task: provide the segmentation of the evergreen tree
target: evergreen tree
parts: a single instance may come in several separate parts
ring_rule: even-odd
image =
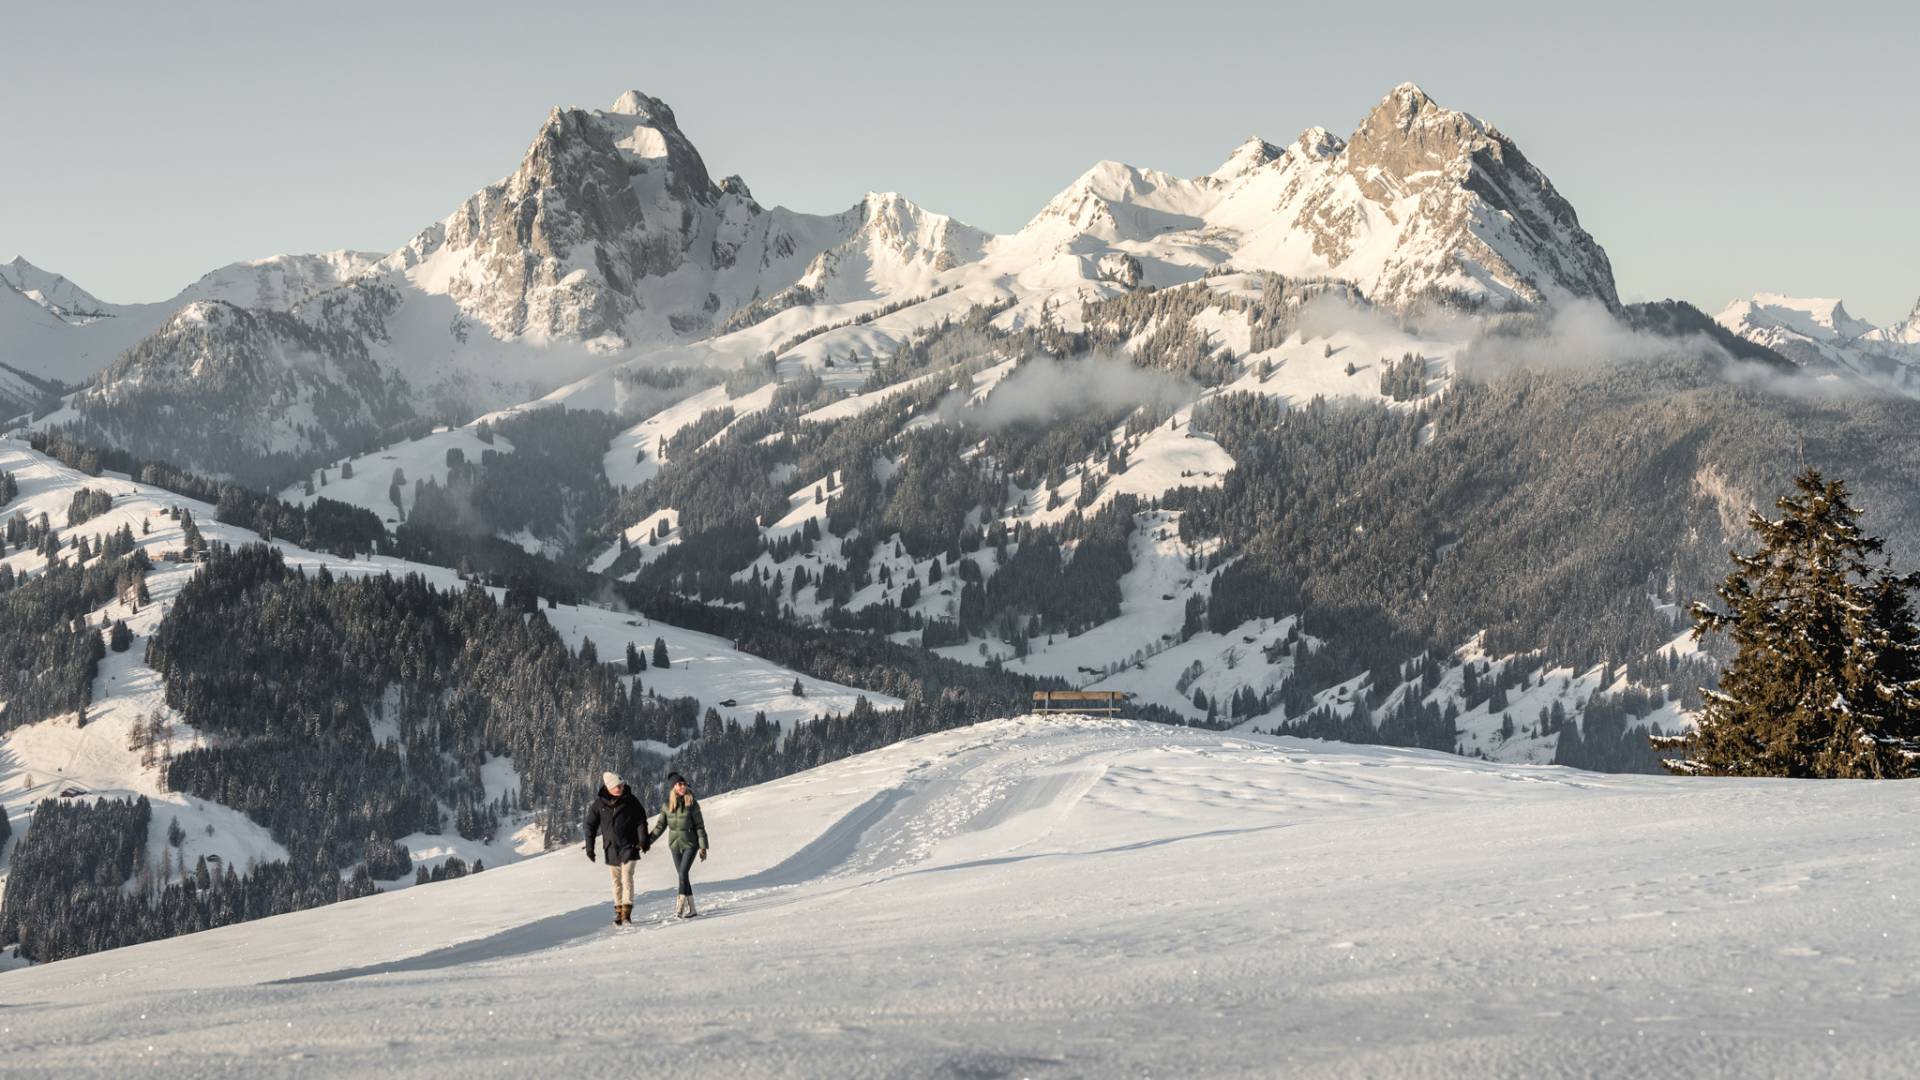
[[[1716,691],[1706,691],[1704,707],[1691,733],[1654,738],[1656,748],[1681,752],[1663,763],[1673,772],[1693,774],[1807,777],[1900,777],[1912,775],[1920,752],[1920,638],[1907,593],[1920,585],[1920,575],[1895,575],[1880,554],[1884,540],[1862,534],[1845,484],[1809,468],[1794,480],[1798,491],[1777,501],[1783,516],[1772,521],[1755,512],[1748,522],[1762,544],[1754,555],[1733,554],[1735,568],[1717,591],[1728,610],[1694,606],[1695,638],[1716,632],[1729,635],[1739,649]]]
[[[652,666],[661,669],[666,669],[670,667],[668,652],[664,638],[657,637],[653,647]]]

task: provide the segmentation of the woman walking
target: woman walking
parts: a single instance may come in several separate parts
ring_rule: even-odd
[[[586,835],[585,852],[590,861],[594,860],[596,838],[601,842],[606,864],[611,872],[615,907],[614,926],[630,924],[633,901],[633,881],[636,862],[650,846],[651,839],[646,833],[647,815],[641,802],[616,773],[603,772],[603,784],[589,805],[584,822]]]
[[[697,915],[693,902],[690,875],[695,857],[703,860],[707,857],[708,839],[701,810],[684,776],[672,771],[667,777],[670,789],[663,815],[646,837],[649,843],[664,833],[669,836],[669,846],[678,876],[678,898],[676,914],[679,918],[691,918]]]

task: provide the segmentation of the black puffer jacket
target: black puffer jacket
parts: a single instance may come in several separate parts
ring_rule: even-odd
[[[647,814],[642,804],[629,786],[616,798],[602,785],[588,807],[585,822],[586,848],[591,855],[596,837],[600,839],[604,859],[608,865],[617,865],[638,859],[651,845],[646,833]]]

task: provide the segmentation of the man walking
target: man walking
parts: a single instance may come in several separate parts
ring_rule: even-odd
[[[585,852],[590,861],[595,858],[595,838],[599,839],[612,878],[615,908],[614,926],[631,924],[634,871],[638,860],[651,844],[646,831],[647,815],[641,802],[615,772],[603,772],[602,785],[588,808],[585,820],[586,843]]]

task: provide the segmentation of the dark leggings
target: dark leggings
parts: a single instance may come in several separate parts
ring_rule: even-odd
[[[694,862],[698,854],[697,850],[691,847],[684,850],[675,850],[671,852],[673,860],[678,876],[678,894],[685,896],[692,896],[692,889],[690,875]]]

